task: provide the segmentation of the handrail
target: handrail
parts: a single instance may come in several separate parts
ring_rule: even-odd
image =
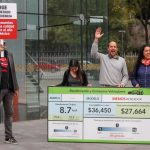
[[[29,59],[30,57],[30,59],[33,63],[34,64],[38,66],[38,64],[28,52],[26,50],[26,55],[27,55]],[[39,67],[39,72],[41,72],[44,76],[45,72],[40,68]]]

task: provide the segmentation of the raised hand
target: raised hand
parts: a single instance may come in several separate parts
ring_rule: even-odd
[[[101,38],[104,34],[103,32],[102,34],[102,30],[101,27],[99,27],[96,29],[95,36],[96,41],[97,40]]]

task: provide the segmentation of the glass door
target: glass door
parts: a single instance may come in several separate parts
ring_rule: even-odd
[[[13,0],[14,3],[17,3],[18,37],[16,40],[8,40],[8,47],[13,48],[14,57],[16,66],[17,76],[18,81],[20,89],[18,102],[17,104],[18,108],[15,114],[19,114],[19,120],[46,118],[47,116],[47,86],[54,86],[60,83],[62,79],[64,72],[68,67],[69,60],[73,58],[78,59],[81,63],[82,68],[87,72],[89,82],[94,86],[98,86],[98,80],[97,76],[98,72],[98,63],[90,57],[90,51],[92,42],[93,42],[95,30],[97,26],[101,26],[105,33],[105,35],[102,41],[102,47],[107,41],[107,22],[107,0]],[[3,1],[11,3],[13,1],[11,0]]]

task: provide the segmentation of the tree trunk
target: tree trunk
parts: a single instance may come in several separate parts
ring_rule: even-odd
[[[148,36],[148,24],[145,24],[144,28],[145,30],[145,41],[147,45],[149,43]]]
[[[144,27],[145,33],[145,43],[148,44],[149,43],[148,36],[148,21],[146,20],[144,21],[140,19],[141,22]]]

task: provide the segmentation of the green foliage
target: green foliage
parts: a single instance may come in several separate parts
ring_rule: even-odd
[[[145,31],[145,43],[148,43],[149,42],[148,31],[148,26],[150,26],[150,9],[149,11],[150,7],[150,0],[127,0],[127,2],[128,6],[131,11],[131,15],[135,18],[139,20],[143,26]]]
[[[109,28],[109,40],[114,40],[118,42],[120,48],[122,45],[122,36],[120,32],[119,34],[119,30],[124,30],[125,32],[123,36],[124,45],[123,45],[126,50],[126,52],[132,50],[132,43],[128,40],[130,35],[130,28],[133,24],[137,23],[136,19],[143,21],[147,16],[149,19],[150,13],[149,9],[150,7],[150,0],[48,0],[48,26],[60,25],[60,26],[48,28],[48,37],[50,41],[54,43],[56,42],[67,43],[71,45],[80,46],[81,46],[81,34],[80,25],[74,25],[76,24],[71,25],[63,26],[63,24],[70,23],[76,20],[79,20],[79,18],[73,17],[70,16],[72,15],[76,15],[78,16],[81,12],[85,17],[96,16],[108,16],[108,29],[107,26],[107,21],[103,23],[99,24],[95,24],[89,23],[86,31],[86,23],[83,27],[82,38],[83,36],[83,43],[85,47],[86,41],[87,39],[90,46],[94,38],[93,34],[95,31],[96,26],[101,26],[104,31],[105,35],[102,39],[101,43],[100,48],[106,50],[106,44],[108,40],[107,37],[107,31]],[[146,23],[146,28],[149,23],[148,21],[144,23]],[[81,1],[82,2],[82,8],[81,6]],[[148,32],[148,31],[149,30],[145,31],[146,33]],[[106,7],[109,6],[108,8]]]
[[[50,26],[61,25],[59,26],[48,28],[48,37],[50,41],[54,43],[56,42],[67,43],[71,45],[81,45],[81,28],[80,24],[76,25],[76,24],[69,25],[67,26],[63,26],[63,24],[68,23],[72,23],[76,20],[78,20],[80,23],[79,17],[71,17],[71,15],[78,16],[82,13],[86,18],[84,18],[88,20],[90,16],[107,16],[107,1],[105,0],[48,0],[48,26]],[[87,36],[86,23],[85,21],[85,23],[82,27],[82,33],[84,47],[88,36],[91,37],[91,33],[89,31]],[[90,30],[91,26],[95,27],[93,26],[95,25],[91,24],[88,27],[88,31]],[[81,8],[81,1],[82,3],[82,11]],[[92,35],[95,31],[95,28],[93,33],[92,31]]]
[[[136,20],[138,19],[143,24],[143,28],[145,31],[145,43],[148,43],[149,39],[148,38],[148,25],[150,24],[149,19],[150,21],[150,10],[149,12],[150,4],[150,0],[109,0],[109,38],[111,39],[115,38],[121,45],[121,34],[118,33],[119,30],[125,30],[124,38],[123,40],[125,44],[124,43],[124,47],[128,52],[130,49],[134,49],[132,47],[132,43],[128,40],[130,36],[130,27],[132,27],[134,25],[138,26],[139,24],[140,23]]]
[[[126,4],[126,1],[118,0],[112,0],[110,1],[109,2],[109,27],[112,29],[118,29],[123,28],[123,29],[127,27],[128,25],[129,16],[128,13],[129,11]]]
[[[102,38],[100,44],[99,43],[99,48],[100,52],[105,53],[107,53],[107,44],[108,40],[106,36]]]
[[[134,17],[138,18],[136,19],[144,20],[148,19],[149,21],[150,17],[150,10],[149,12],[150,5],[150,1],[148,0],[127,0],[127,3],[130,9],[131,10],[132,10]]]
[[[126,62],[129,75],[131,75],[132,71],[133,72],[137,58],[136,56],[128,56],[125,58]]]

